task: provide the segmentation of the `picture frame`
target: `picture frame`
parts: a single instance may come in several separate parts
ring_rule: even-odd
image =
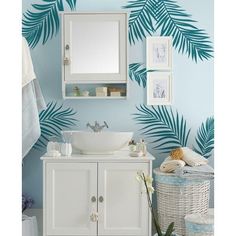
[[[156,70],[171,70],[172,68],[172,37],[166,36],[152,36],[146,38],[146,54],[147,52],[146,59],[146,65],[147,69]]]
[[[147,75],[147,105],[171,105],[172,103],[172,73],[170,72],[148,72]]]

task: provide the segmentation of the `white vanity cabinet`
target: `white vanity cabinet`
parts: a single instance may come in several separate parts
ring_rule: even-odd
[[[44,236],[54,235],[57,236],[61,235],[65,236],[74,235],[82,236],[105,235],[111,235],[121,236],[125,235],[134,236],[151,236],[151,218],[143,185],[136,180],[137,171],[143,170],[147,174],[151,175],[152,163],[153,157],[150,155],[144,158],[130,158],[127,153],[122,151],[116,154],[102,157],[86,155],[68,157],[52,158],[46,156],[42,157],[43,162],[44,190]]]

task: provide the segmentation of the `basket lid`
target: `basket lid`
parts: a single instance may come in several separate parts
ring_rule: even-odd
[[[195,214],[189,214],[185,216],[185,221],[190,222],[195,224],[208,225],[213,225],[214,223],[214,211],[213,209],[209,209],[207,214],[193,213]]]

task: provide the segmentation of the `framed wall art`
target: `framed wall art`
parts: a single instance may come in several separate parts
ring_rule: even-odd
[[[147,105],[171,105],[172,101],[172,73],[170,72],[150,72],[148,73],[147,74]]]
[[[147,37],[146,40],[146,54],[147,52],[146,59],[146,65],[147,69],[158,70],[171,70],[172,68],[172,37],[160,36],[153,36],[151,37]]]

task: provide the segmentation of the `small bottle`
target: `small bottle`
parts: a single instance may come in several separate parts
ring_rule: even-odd
[[[130,152],[132,152],[136,151],[136,142],[135,144],[134,140],[131,140],[129,143],[129,148]]]
[[[78,86],[75,86],[73,89],[73,95],[76,96],[80,96],[80,90]]]
[[[139,143],[137,143],[137,152],[138,152],[142,153],[142,156],[146,156],[147,150],[146,145],[143,139],[142,140],[141,138]]]
[[[143,156],[146,156],[147,152],[146,142],[145,144],[144,139],[142,139],[140,143],[141,145],[141,149],[143,153]]]
[[[143,152],[142,148],[143,150],[142,145],[142,140],[141,138],[139,143],[137,143],[136,147],[136,151],[142,153]]]

